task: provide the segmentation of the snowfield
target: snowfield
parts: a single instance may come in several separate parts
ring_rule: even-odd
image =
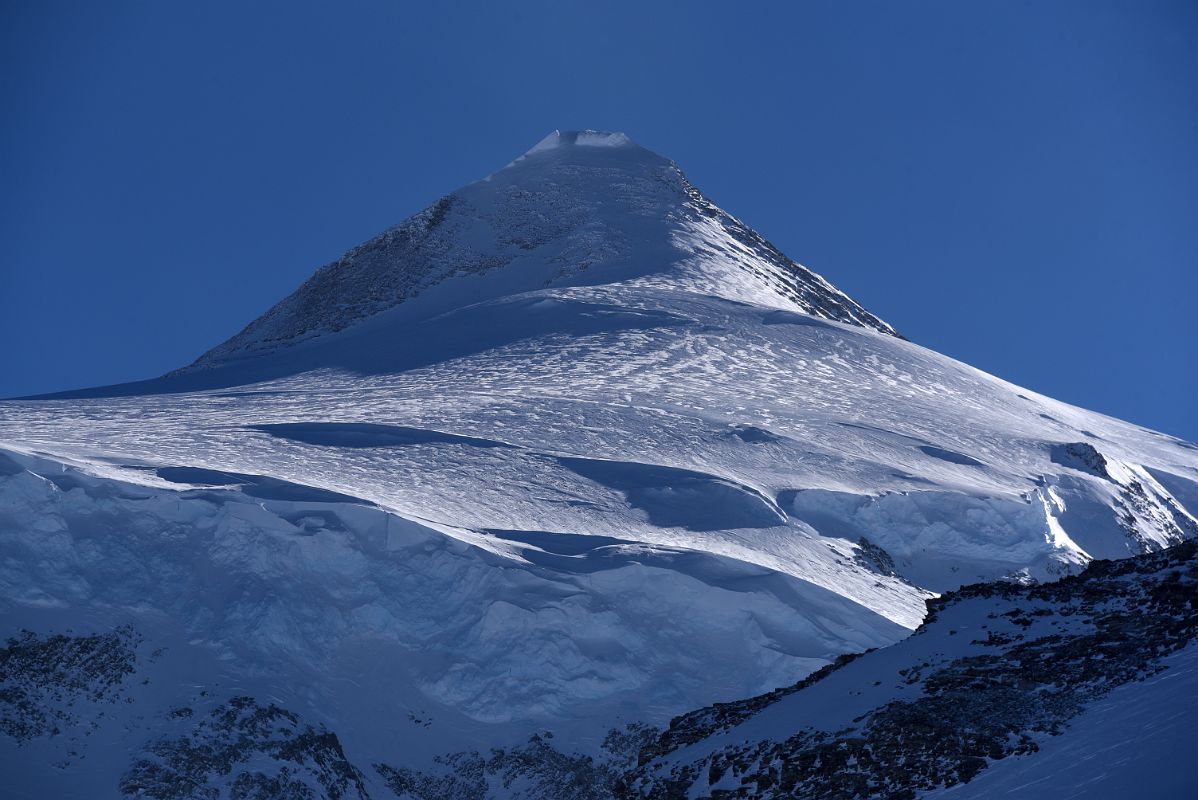
[[[1028,584],[1078,572],[1091,560],[1156,551],[1198,535],[1198,446],[1040,396],[904,340],[887,324],[707,201],[672,163],[614,133],[556,132],[500,172],[454,193],[330,265],[240,333],[187,367],[157,380],[0,404],[0,634],[113,636],[105,651],[137,653],[109,684],[146,680],[113,700],[89,683],[92,698],[19,727],[12,693],[0,697],[0,755],[15,796],[173,796],[132,765],[127,754],[211,711],[205,737],[262,718],[304,741],[305,724],[335,729],[350,763],[393,768],[327,773],[304,784],[318,796],[452,796],[435,787],[420,795],[398,768],[430,765],[438,754],[519,744],[538,731],[553,731],[556,750],[599,755],[606,731],[630,724],[661,725],[676,713],[789,685],[844,654],[894,644],[921,624],[928,598],[969,583],[1007,578]],[[313,764],[340,763],[332,750],[312,749]],[[515,782],[491,796],[518,796]]]

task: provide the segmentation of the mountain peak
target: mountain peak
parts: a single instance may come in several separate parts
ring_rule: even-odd
[[[264,355],[313,338],[333,334],[401,305],[406,322],[522,293],[619,287],[642,295],[678,292],[811,315],[896,336],[894,329],[704,197],[673,162],[634,143],[625,133],[589,130],[555,130],[504,169],[441,198],[431,206],[318,270],[306,283],[233,338],[202,356],[194,366],[214,366],[224,361]],[[645,296],[642,300],[654,306],[669,301]]]
[[[506,169],[536,157],[555,156],[559,158],[601,160],[608,163],[632,156],[633,161],[644,160],[657,164],[667,164],[671,162],[635,143],[626,133],[591,129],[577,130],[554,130],[540,140],[531,148],[507,165]]]
[[[618,147],[637,146],[624,132],[613,132],[590,129],[583,130],[554,130],[528,151],[525,155],[560,147],[580,146],[595,147]]]

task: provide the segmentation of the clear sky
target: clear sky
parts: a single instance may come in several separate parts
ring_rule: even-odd
[[[319,266],[454,188],[492,172],[557,127],[617,129],[677,162],[707,195],[918,342],[1035,390],[1193,440],[1198,438],[1198,2],[719,2],[233,2],[7,2],[0,17],[0,397],[147,378],[190,362],[291,291]]]

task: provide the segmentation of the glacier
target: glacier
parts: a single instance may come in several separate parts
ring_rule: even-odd
[[[0,402],[0,618],[5,636],[111,636],[114,629],[136,631],[140,683],[115,702],[88,701],[21,737],[0,736],[0,757],[18,798],[76,794],[91,785],[120,797],[129,754],[181,721],[175,710],[231,714],[230,697],[251,697],[335,730],[354,764],[429,765],[444,753],[508,746],[549,730],[562,750],[599,754],[606,732],[792,684],[840,657],[904,640],[924,619],[927,599],[981,580],[1032,584],[1078,573],[1089,561],[1155,552],[1198,535],[1198,445],[1053,400],[921,347],[701,195],[675,164],[614,132],[555,132],[499,172],[454,192],[327,266],[238,334],[178,370],[150,381]],[[362,792],[388,797],[384,773],[364,771]]]

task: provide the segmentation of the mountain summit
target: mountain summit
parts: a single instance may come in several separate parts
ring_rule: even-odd
[[[624,133],[556,130],[499,172],[439,199],[429,207],[318,270],[308,281],[237,335],[203,355],[194,366],[202,367],[262,354],[347,328],[380,313],[422,299],[421,308],[409,310],[409,316],[442,312],[454,307],[523,291],[597,285],[648,285],[799,312],[892,334],[895,330],[816,274],[791,260],[765,239],[705,198],[688,180],[676,164],[636,144]]]

